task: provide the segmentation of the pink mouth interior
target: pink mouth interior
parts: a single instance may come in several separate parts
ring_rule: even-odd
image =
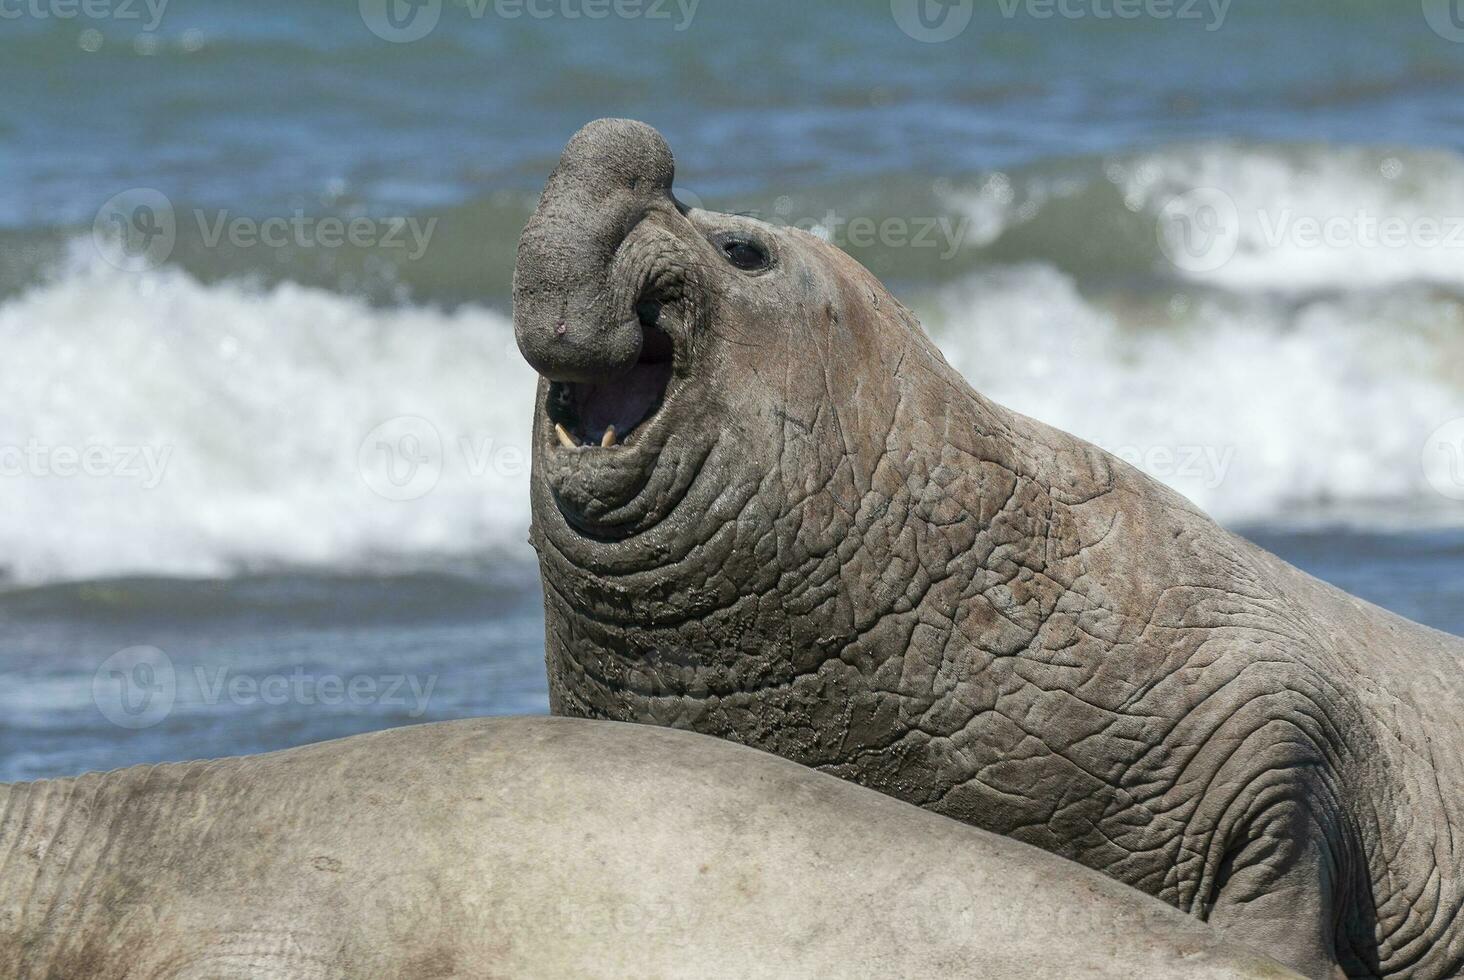
[[[567,437],[576,446],[611,447],[625,443],[635,430],[660,410],[672,380],[676,356],[675,345],[671,338],[658,324],[663,308],[657,302],[639,304],[637,312],[642,328],[642,343],[638,361],[629,371],[613,378],[588,382],[554,382],[550,384],[546,407],[549,419],[561,429],[561,442]],[[608,430],[614,427],[615,439],[607,439]]]
[[[598,444],[609,426],[613,426],[619,439],[623,439],[658,409],[671,378],[672,366],[671,361],[651,361],[641,360],[626,374],[612,381],[594,384],[576,384],[573,390],[574,406],[578,420],[577,435],[590,444]]]

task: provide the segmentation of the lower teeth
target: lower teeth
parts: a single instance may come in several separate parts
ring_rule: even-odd
[[[555,434],[562,447],[570,449],[581,448],[581,442],[566,429],[562,423],[554,423],[554,430]],[[611,448],[617,445],[617,434],[614,426],[610,425],[605,429],[600,442],[600,448]]]

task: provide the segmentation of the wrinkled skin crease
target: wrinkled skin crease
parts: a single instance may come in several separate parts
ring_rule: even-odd
[[[666,226],[699,271],[697,310],[677,337],[682,396],[662,413],[668,434],[640,505],[656,520],[614,540],[584,535],[564,517],[565,473],[545,426],[541,386],[532,503],[546,602],[546,655],[553,712],[690,728],[764,749],[1083,863],[1212,922],[1311,976],[1447,977],[1464,968],[1460,856],[1454,845],[1464,782],[1464,642],[1407,622],[1322,584],[1218,527],[1185,500],[1093,446],[993,404],[966,386],[903,307],[843,252],[799,231],[698,211]],[[716,263],[705,239],[726,227],[749,229],[775,253],[775,267],[755,277]]]

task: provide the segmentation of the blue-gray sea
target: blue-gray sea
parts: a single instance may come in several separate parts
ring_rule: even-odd
[[[1464,216],[1464,10],[1458,0],[240,0],[0,0],[0,781],[267,750],[413,721],[546,710],[539,587],[527,536],[526,451],[533,377],[514,349],[507,300],[516,236],[565,139],[590,118],[629,115],[657,125],[675,148],[682,199],[810,228],[853,252],[917,311],[954,364],[987,396],[1095,441],[1177,488],[1222,521],[1311,572],[1410,618],[1464,634]]]

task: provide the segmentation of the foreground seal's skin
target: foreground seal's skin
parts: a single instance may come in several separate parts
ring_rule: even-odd
[[[846,254],[806,233],[680,206],[671,192],[672,156],[659,134],[640,123],[602,120],[570,141],[523,236],[515,281],[515,325],[522,352],[541,375],[534,449],[533,534],[544,578],[551,699],[556,712],[686,727],[748,743],[1079,861],[1225,928],[1315,976],[1448,977],[1464,969],[1464,644],[1332,589],[1216,526],[1187,501],[1095,447],[991,403],[966,385],[900,304]]]
[[[660,977],[1279,978],[1295,975],[1247,950],[1229,946],[1211,929],[1097,874],[769,755],[689,733],[562,719],[468,721],[394,730],[262,756],[138,769],[0,789],[0,977],[68,980],[460,978]]]

